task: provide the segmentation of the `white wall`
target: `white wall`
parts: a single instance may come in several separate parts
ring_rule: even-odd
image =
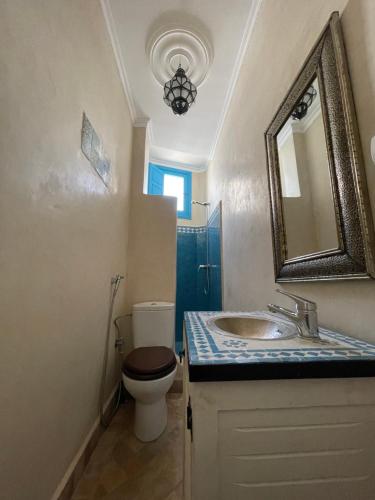
[[[9,500],[46,500],[50,498],[98,415],[98,402],[111,276],[118,272],[125,274],[127,266],[127,245],[132,127],[99,0],[2,0],[0,20],[0,96],[1,108],[0,131],[0,360],[0,497]],[[80,150],[82,112],[85,111],[102,140],[113,166],[113,182],[108,190]],[[107,390],[112,389],[119,372],[115,371],[112,351]],[[123,311],[125,288],[122,284],[115,313]]]
[[[129,312],[133,303],[153,300],[175,302],[176,284],[176,198],[143,194],[144,170],[145,161],[147,163],[148,143],[145,128],[134,128],[134,134],[132,160],[131,195],[131,218],[129,238],[129,269],[128,276],[129,292],[127,296],[127,303]]]
[[[269,0],[263,0],[244,62],[214,158],[208,173],[208,195],[213,207],[221,198],[223,202],[224,294],[225,309],[264,309],[270,301],[289,303],[273,292],[277,286],[274,282],[271,233],[264,133],[276,111],[333,10],[343,10],[343,27],[364,154],[373,212],[375,208],[375,169],[370,158],[369,141],[375,130],[375,2],[371,0]],[[318,282],[285,285],[285,289],[317,301],[321,324],[366,339],[375,341],[375,281],[350,281],[346,282]]]

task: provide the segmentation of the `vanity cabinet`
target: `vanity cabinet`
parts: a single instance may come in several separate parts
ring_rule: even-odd
[[[284,380],[262,380],[190,382],[188,361],[185,357],[184,364],[185,443],[184,481],[185,500],[373,500],[375,496],[375,393],[374,378],[355,378]]]
[[[186,312],[184,336],[186,355],[184,361],[185,445],[185,500],[375,500],[375,346],[364,341],[319,327],[320,343],[302,339],[298,336],[270,341],[250,339],[229,333],[219,327],[233,327],[235,318],[246,319],[251,324],[277,322],[283,330],[282,318],[265,311],[241,312]]]

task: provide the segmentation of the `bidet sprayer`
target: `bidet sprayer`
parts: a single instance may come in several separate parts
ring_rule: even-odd
[[[115,295],[116,295],[118,289],[121,281],[125,277],[119,274],[116,274],[115,276],[111,278],[111,285],[115,286],[114,287]]]
[[[109,352],[109,342],[112,323],[113,310],[116,296],[122,279],[124,279],[124,276],[117,274],[111,278],[111,295],[110,299],[107,323],[106,338],[105,349],[103,363],[102,375],[100,389],[99,407],[100,415],[100,422],[103,427],[107,428],[112,417],[120,404],[122,385],[119,384],[117,401],[113,410],[108,418],[108,420],[104,414],[104,402],[106,382],[106,378]],[[116,340],[116,347],[122,354],[122,348],[123,340],[120,336],[119,331],[116,324],[118,334]]]
[[[112,276],[111,282],[112,284],[116,284],[120,283],[121,280],[124,279],[124,276],[120,275],[121,274],[116,274],[113,278]]]

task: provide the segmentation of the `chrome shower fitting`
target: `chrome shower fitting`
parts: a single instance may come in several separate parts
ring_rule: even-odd
[[[209,264],[200,264],[198,267],[198,272],[202,269],[206,270],[209,269],[211,268],[209,267],[213,267]]]
[[[194,205],[195,204],[202,206],[205,206],[206,207],[210,205],[210,202],[202,202],[194,200],[193,199],[191,203]]]

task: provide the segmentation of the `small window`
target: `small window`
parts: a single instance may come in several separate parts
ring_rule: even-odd
[[[177,214],[178,218],[191,219],[191,210],[192,176],[191,172],[162,166],[150,163],[149,165],[148,188],[148,194],[155,195],[162,195],[176,197],[177,199]]]

